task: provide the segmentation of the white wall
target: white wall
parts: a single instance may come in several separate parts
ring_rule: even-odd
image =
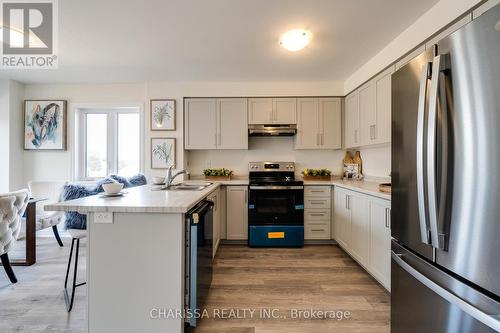
[[[68,110],[72,110],[72,104],[96,104],[100,103],[109,104],[140,104],[144,106],[145,145],[144,150],[145,170],[146,176],[163,175],[166,170],[151,170],[150,165],[150,137],[172,137],[177,139],[177,164],[179,168],[185,167],[187,154],[182,154],[183,140],[182,132],[183,124],[183,97],[206,96],[228,97],[243,96],[338,96],[343,94],[343,84],[338,82],[150,82],[146,83],[116,84],[55,84],[51,85],[37,84],[26,85],[25,92],[25,99],[68,99]],[[67,180],[72,178],[72,154],[74,147],[74,143],[71,139],[73,135],[73,130],[70,125],[73,115],[69,114],[68,139],[68,150],[59,152],[24,151],[24,182],[31,180],[51,179],[56,180]],[[149,100],[156,98],[176,98],[177,109],[176,131],[150,131]]]
[[[24,108],[23,104],[24,96],[24,84],[10,80],[9,99],[10,125],[9,139],[10,137],[9,150],[9,189],[12,191],[25,187],[23,176],[24,158]]]
[[[9,82],[6,80],[0,80],[0,193],[9,192],[9,151],[10,129],[9,120],[10,116],[9,107]]]
[[[365,176],[372,177],[389,178],[391,171],[391,144],[384,144],[371,147],[367,147],[360,149],[361,156],[363,163],[363,172]]]
[[[418,19],[409,27],[394,39],[377,54],[344,81],[344,93],[346,95],[360,85],[423,42],[434,34],[481,2],[483,0],[442,0],[437,3]]]
[[[23,187],[23,164],[24,160],[23,155],[23,133],[22,129],[24,117],[22,103],[24,95],[24,85],[18,82],[10,80],[0,81],[0,193],[16,190]]]

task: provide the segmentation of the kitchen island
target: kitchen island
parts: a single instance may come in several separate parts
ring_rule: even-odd
[[[220,184],[215,183],[199,191],[166,190],[153,191],[151,185],[124,189],[128,192],[122,197],[104,197],[97,195],[45,206],[45,210],[58,211],[75,211],[87,215],[87,308],[88,332],[166,332],[179,333],[184,331],[184,321],[181,315],[172,315],[184,309],[185,215],[188,211],[218,188]]]

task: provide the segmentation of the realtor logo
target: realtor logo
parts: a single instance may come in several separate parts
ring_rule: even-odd
[[[1,69],[8,69],[10,68],[17,69],[21,68],[26,69],[34,68],[39,69],[44,69],[57,68],[56,42],[57,22],[57,4],[56,0],[36,0],[32,1],[0,0],[1,5],[2,31],[2,36]]]

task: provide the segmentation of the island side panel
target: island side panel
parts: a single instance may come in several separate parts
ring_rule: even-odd
[[[88,296],[88,333],[111,332],[164,332],[181,333],[184,329],[183,318],[167,318],[155,319],[150,317],[158,317],[154,309],[169,310],[183,309],[184,303],[184,214],[126,213],[114,213],[113,224],[93,223],[93,213],[89,213],[87,262]]]

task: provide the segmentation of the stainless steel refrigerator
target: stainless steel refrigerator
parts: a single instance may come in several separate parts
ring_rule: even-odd
[[[392,80],[392,198],[391,329],[392,333],[431,332],[466,332],[475,333],[500,331],[500,5],[498,5],[444,39],[393,74]]]

